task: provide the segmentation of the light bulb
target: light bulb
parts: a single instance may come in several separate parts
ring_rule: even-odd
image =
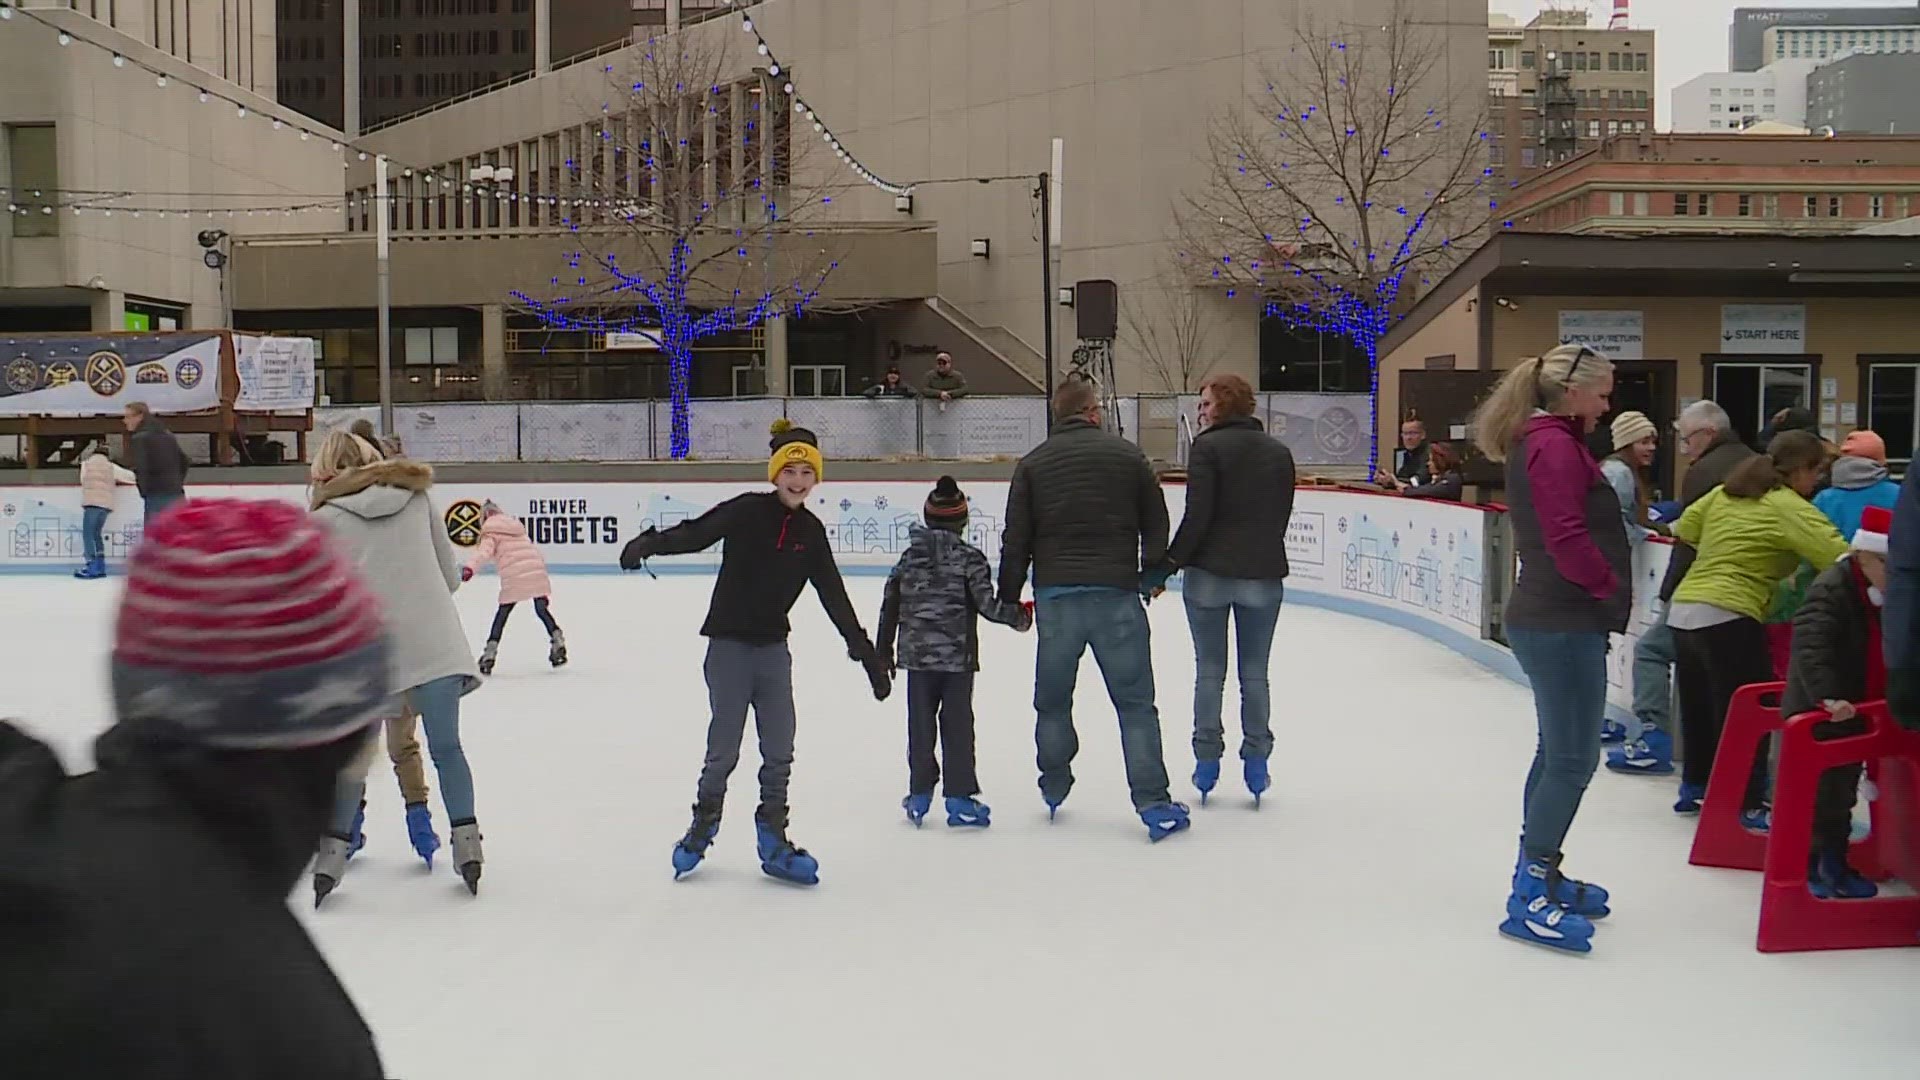
[[[751,33],[754,29],[752,21],[750,18],[744,18],[742,26],[743,31]]]
[[[301,141],[308,141],[310,137],[310,133],[301,129],[300,136]]]
[[[112,64],[117,68],[124,67],[125,61],[124,57],[118,53],[114,53],[112,57]]]
[[[12,9],[10,5],[0,5],[0,20],[7,20],[13,17]]]
[[[281,119],[275,118],[272,122],[272,129],[277,131],[283,127]]]
[[[63,46],[70,45],[72,39],[68,33],[63,31],[58,34],[57,40],[59,44]]]
[[[237,116],[244,118],[247,113],[246,107],[240,104],[237,108]]]
[[[757,46],[757,51],[759,55],[765,56],[769,54],[769,50],[766,44],[763,42]]]
[[[209,99],[209,94],[204,90],[200,90],[197,96],[197,101],[200,103],[206,103]]]
[[[333,151],[338,151],[342,149],[342,144],[337,141],[332,141],[330,145]]]
[[[156,86],[163,88],[167,85],[168,81],[167,76],[163,74],[156,76]]]
[[[769,76],[778,77],[782,71],[777,62],[769,65]]]

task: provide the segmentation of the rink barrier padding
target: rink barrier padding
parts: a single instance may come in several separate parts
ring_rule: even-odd
[[[1920,896],[1881,896],[1870,899],[1818,899],[1808,889],[1808,863],[1811,851],[1813,805],[1822,772],[1838,767],[1864,762],[1873,776],[1877,797],[1870,804],[1870,836],[1854,844],[1849,859],[1867,878],[1896,879],[1911,888],[1920,887],[1920,733],[1903,729],[1893,720],[1883,700],[1856,706],[1869,725],[1865,734],[1817,741],[1813,729],[1828,719],[1823,711],[1793,716],[1783,724],[1771,831],[1765,841],[1764,876],[1756,944],[1761,953],[1920,946]]]

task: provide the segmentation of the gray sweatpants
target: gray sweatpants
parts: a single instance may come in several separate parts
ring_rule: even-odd
[[[762,807],[785,810],[794,751],[796,720],[791,681],[792,660],[787,644],[761,645],[711,638],[703,669],[709,692],[711,715],[705,762],[698,786],[698,800],[717,804],[723,800],[730,775],[738,763],[748,708],[753,708],[762,763],[759,772]]]

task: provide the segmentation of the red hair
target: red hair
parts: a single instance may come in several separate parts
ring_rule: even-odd
[[[1226,416],[1252,416],[1255,408],[1254,392],[1247,380],[1236,374],[1220,374],[1209,377],[1202,385],[1202,391],[1212,390],[1220,413]]]

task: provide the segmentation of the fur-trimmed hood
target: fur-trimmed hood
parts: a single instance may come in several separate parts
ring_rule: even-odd
[[[313,490],[310,509],[316,510],[326,505],[338,503],[339,508],[364,518],[386,517],[396,513],[408,503],[414,495],[431,489],[434,472],[429,465],[406,459],[388,459],[342,473],[320,484]]]

